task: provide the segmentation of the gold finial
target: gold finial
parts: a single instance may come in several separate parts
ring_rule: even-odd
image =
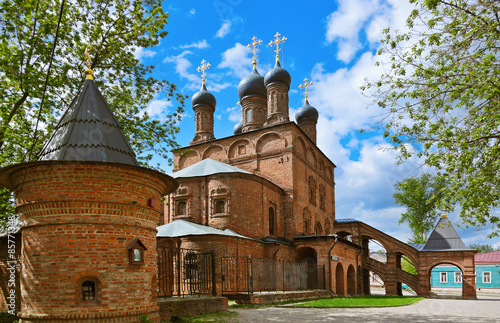
[[[257,64],[256,60],[257,54],[256,55],[257,50],[257,46],[261,44],[262,42],[262,40],[257,40],[256,36],[255,35],[252,39],[253,42],[252,43],[247,45],[247,48],[254,48],[252,49],[253,53],[253,65],[255,70],[256,68],[256,64]]]
[[[444,212],[443,210],[443,213],[441,217],[442,218],[447,218],[447,216]]]
[[[207,62],[203,59],[201,63],[201,66],[198,67],[197,70],[199,73],[201,70],[202,74],[202,84],[205,85],[205,81],[206,71],[211,65],[210,63],[205,63]]]
[[[280,38],[281,34],[277,32],[274,37],[275,37],[275,40],[272,41],[267,45],[271,46],[276,45],[276,51],[275,49],[276,55],[276,60],[278,63],[279,59],[279,50],[280,52],[279,44],[284,42],[287,38],[283,36],[280,40]]]
[[[85,52],[85,61],[87,65],[87,69],[85,70],[86,78],[86,79],[93,80],[93,72],[91,68],[91,60],[90,53],[92,49],[92,46],[89,44],[86,49]]]
[[[300,89],[305,88],[305,100],[309,99],[308,98],[308,86],[310,86],[314,83],[312,81],[308,82],[310,80],[306,77],[304,80],[304,84],[300,84],[299,87]]]

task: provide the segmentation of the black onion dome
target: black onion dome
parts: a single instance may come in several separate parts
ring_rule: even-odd
[[[254,68],[252,72],[247,76],[241,80],[238,86],[238,94],[240,101],[244,98],[250,96],[257,96],[266,97],[267,95],[266,87],[264,85],[264,77],[260,75],[256,69]]]
[[[216,100],[214,96],[209,92],[207,90],[205,84],[203,84],[201,90],[193,95],[191,100],[193,108],[194,107],[200,105],[208,105],[214,108],[215,108],[216,104]]]
[[[236,135],[242,133],[243,121],[244,120],[240,120],[234,127],[233,130],[233,134]]]
[[[316,124],[319,117],[318,111],[313,107],[309,104],[307,98],[303,106],[296,112],[295,117],[297,124],[299,124],[304,121],[314,121]]]
[[[279,61],[277,61],[274,68],[267,72],[264,79],[264,83],[266,87],[271,84],[274,83],[281,82],[287,84],[288,87],[290,87],[291,81],[291,77],[289,73],[284,69],[280,65]]]

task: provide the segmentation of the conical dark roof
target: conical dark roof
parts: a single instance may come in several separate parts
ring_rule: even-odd
[[[93,80],[87,79],[78,95],[73,101],[55,128],[52,135],[40,154],[40,160],[75,161],[88,161],[111,162],[139,166],[134,153],[123,133],[119,124]]]
[[[463,242],[453,226],[450,220],[444,215],[440,219],[435,227],[423,249],[423,251],[440,250],[466,250],[468,249]]]

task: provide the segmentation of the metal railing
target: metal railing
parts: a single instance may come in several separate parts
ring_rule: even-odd
[[[158,247],[158,282],[159,286],[158,293],[158,297],[164,297],[209,294],[215,295],[215,259],[213,253],[203,253],[194,250],[164,247]]]
[[[259,258],[254,258],[250,257],[221,257],[222,285],[222,293],[225,295],[231,294],[280,291],[293,291],[302,290],[325,289],[325,266],[308,263],[301,263],[285,262],[281,260],[270,260]]]

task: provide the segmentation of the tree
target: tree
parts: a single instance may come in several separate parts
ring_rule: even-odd
[[[119,0],[115,1],[97,0],[67,1],[29,0],[5,0],[0,3],[0,99],[0,167],[29,160],[35,160],[52,129],[83,83],[85,75],[84,53],[88,45],[92,45],[91,62],[95,81],[118,119],[141,164],[145,166],[151,161],[153,153],[169,160],[168,151],[178,147],[175,137],[179,130],[178,123],[181,117],[185,97],[176,92],[176,86],[166,81],[157,79],[151,75],[154,67],[142,65],[133,53],[138,48],[147,48],[158,44],[168,33],[163,30],[167,22],[168,14],[163,11],[161,1],[155,0]],[[148,115],[145,109],[152,99],[163,94],[169,99],[175,99],[178,106],[159,120]],[[3,217],[12,212],[12,196],[3,187],[0,193],[0,208]],[[57,37],[52,64],[49,70],[56,31]],[[64,3],[60,25],[58,25],[62,3]],[[48,74],[48,82],[45,90],[45,79]]]
[[[403,33],[394,33],[387,29],[379,53],[381,59],[380,63],[388,67],[379,80],[366,83],[362,88],[367,94],[373,96],[377,104],[387,112],[379,124],[384,130],[384,135],[399,153],[399,163],[414,155],[422,158],[428,166],[435,168],[442,178],[447,178],[451,185],[445,189],[445,198],[450,204],[458,203],[461,207],[460,216],[466,226],[479,226],[490,224],[494,230],[494,237],[500,233],[500,219],[497,212],[500,201],[500,20],[500,2],[496,0],[409,0],[417,6],[406,22],[410,31]]]
[[[478,250],[479,253],[487,253],[496,251],[500,251],[500,247],[494,248],[492,245],[488,244],[482,244],[479,243],[475,244],[471,244],[470,243],[469,248]]]
[[[417,275],[418,273],[418,272],[411,260],[405,256],[404,255],[401,259],[401,269],[413,275]]]
[[[406,207],[406,212],[402,214],[398,224],[408,223],[412,233],[409,242],[416,243],[426,243],[429,233],[433,228],[439,215],[439,210],[449,211],[453,211],[453,205],[443,204],[444,193],[447,183],[441,177],[428,174],[423,174],[419,177],[415,178],[409,178],[395,184],[396,191],[393,196],[397,204]]]

